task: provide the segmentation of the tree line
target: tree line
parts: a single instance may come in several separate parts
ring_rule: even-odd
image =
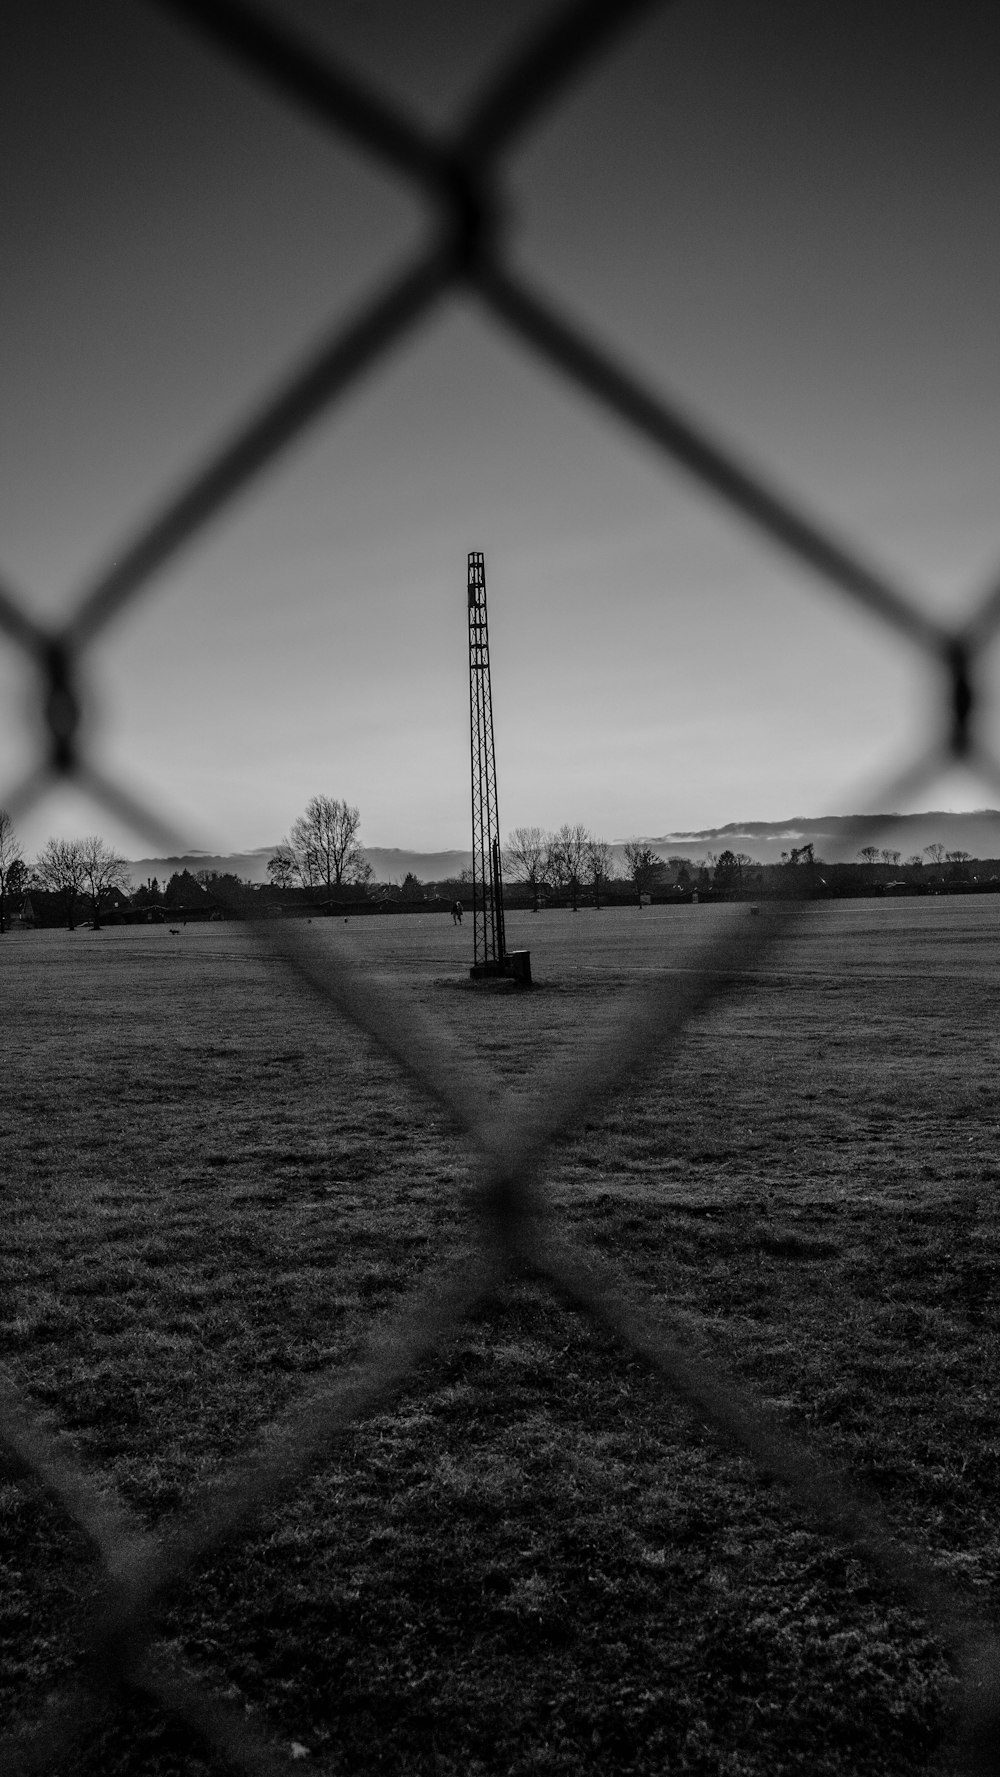
[[[89,903],[94,924],[100,924],[101,904],[113,889],[128,895],[132,886],[127,863],[100,836],[94,835],[79,839],[50,838],[32,861],[26,859],[8,812],[0,808],[0,933],[6,930],[12,899],[21,898],[33,888],[52,893],[60,903],[68,926],[72,929],[81,900]]]
[[[0,934],[7,929],[11,906],[33,890],[55,897],[68,930],[74,928],[82,905],[88,910],[92,925],[99,929],[109,896],[115,893],[140,907],[180,906],[214,888],[222,899],[238,905],[255,886],[225,873],[203,871],[174,873],[164,890],[155,879],[135,889],[127,861],[97,834],[81,839],[50,838],[31,861],[25,856],[9,812],[0,808]],[[267,866],[272,885],[283,889],[295,885],[315,891],[351,885],[362,891],[372,882],[373,872],[359,844],[360,810],[339,799],[315,795],[295,822]]]
[[[612,878],[613,847],[580,824],[565,824],[553,832],[534,826],[513,828],[502,851],[503,871],[511,881],[523,883],[531,894],[533,907],[537,911],[543,894],[569,899],[575,912],[585,893],[592,897],[594,905],[600,907],[602,891]],[[638,896],[648,891],[662,860],[640,841],[629,841],[624,848],[628,879]]]
[[[611,872],[612,847],[590,835],[585,828],[565,826],[554,833],[535,827],[513,829],[503,850],[504,872],[510,882],[527,890],[536,911],[543,899],[569,900],[575,908],[585,892],[600,906],[600,896],[626,882],[641,904],[643,894],[704,893],[714,897],[799,896],[880,892],[892,881],[896,887],[922,888],[972,885],[980,880],[968,867],[977,861],[965,850],[949,850],[936,841],[904,860],[899,850],[871,845],[861,848],[855,862],[827,864],[816,857],[812,842],[783,853],[778,863],[762,863],[743,851],[708,852],[704,857],[662,856],[637,839],[622,847],[623,871]]]
[[[598,908],[613,885],[627,884],[638,901],[657,891],[705,891],[718,896],[843,893],[883,886],[902,869],[902,881],[914,887],[929,869],[938,872],[931,882],[970,882],[970,853],[934,842],[902,861],[900,851],[866,844],[853,864],[826,865],[815,857],[811,843],[782,854],[779,864],[763,865],[745,853],[728,850],[699,859],[659,855],[637,838],[622,847],[624,874],[614,873],[614,847],[579,822],[551,830],[525,825],[511,830],[501,851],[506,879],[523,888],[536,912],[545,898],[569,902],[575,911],[585,898]],[[6,930],[11,905],[33,890],[53,896],[70,930],[84,904],[97,928],[112,893],[128,899],[135,909],[178,908],[202,902],[211,891],[234,911],[241,911],[266,888],[217,871],[176,872],[163,890],[155,880],[134,889],[127,861],[97,834],[81,839],[49,838],[33,860],[26,859],[8,812],[0,808],[0,933]],[[359,899],[417,899],[432,887],[445,896],[459,895],[471,886],[470,871],[449,882],[426,886],[409,872],[402,885],[377,883],[360,843],[360,810],[341,799],[319,795],[311,798],[267,863],[271,889],[325,894],[328,900],[351,888]]]

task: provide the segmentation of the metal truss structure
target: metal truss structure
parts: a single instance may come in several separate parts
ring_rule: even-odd
[[[470,685],[474,961],[472,975],[504,974],[506,953],[494,735],[493,724],[484,553],[468,553],[468,606]]]

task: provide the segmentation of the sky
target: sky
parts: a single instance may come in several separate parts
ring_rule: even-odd
[[[819,582],[514,339],[466,292],[449,296],[149,583],[86,656],[90,756],[194,847],[236,851],[275,843],[316,792],[356,803],[369,845],[448,849],[470,845],[466,553],[485,551],[501,827],[581,821],[609,840],[863,808],[926,741],[935,674],[911,644]],[[996,470],[1000,425],[1000,139],[995,112],[996,9],[960,1],[678,0],[641,22],[534,122],[505,162],[510,262],[571,320],[909,590],[922,609],[956,621],[984,594],[1000,565]],[[24,0],[5,9],[0,79],[0,582],[38,619],[56,623],[197,464],[208,459],[305,353],[405,265],[429,231],[426,203],[397,176],[293,110],[142,0]],[[452,128],[526,33],[553,11],[539,0],[271,0],[271,12],[432,129]],[[0,804],[33,765],[40,743],[24,656],[0,632]],[[151,841],[72,790],[58,789],[18,820],[25,843],[100,830],[132,856]],[[997,786],[972,782],[919,793],[917,806],[996,806]]]

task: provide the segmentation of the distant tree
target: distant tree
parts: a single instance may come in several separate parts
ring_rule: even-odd
[[[880,855],[882,862],[888,865],[898,866],[900,862],[901,854],[899,850],[886,849],[882,849]]]
[[[935,866],[940,866],[945,856],[945,847],[943,843],[939,842],[933,842],[923,848]]]
[[[808,899],[816,892],[817,876],[814,843],[808,842],[800,847],[792,847],[789,853],[781,853],[781,867],[777,876],[777,892],[783,896],[798,899]]]
[[[600,908],[600,894],[602,884],[606,882],[610,875],[613,855],[610,843],[591,834],[587,839],[584,851],[584,874],[593,891],[595,908]]]
[[[133,893],[131,898],[133,906],[140,909],[147,909],[158,906],[162,903],[163,897],[157,878],[153,878],[140,885]]]
[[[33,874],[41,888],[55,895],[61,903],[68,930],[74,930],[77,905],[82,896],[86,877],[81,841],[50,838],[35,860]]]
[[[79,842],[82,871],[82,885],[91,902],[92,920],[95,931],[100,925],[100,903],[102,898],[115,888],[127,896],[131,893],[132,885],[126,860],[118,854],[99,836],[92,835]]]
[[[550,836],[546,860],[546,877],[558,891],[568,893],[571,899],[573,911],[577,911],[581,886],[584,878],[586,851],[590,836],[586,828],[580,824],[572,825],[565,824]]]
[[[236,918],[253,917],[260,911],[259,905],[254,907],[258,886],[232,873],[209,869],[196,872],[195,879],[199,888],[217,904],[221,903],[228,913]]]
[[[955,879],[968,880],[969,872],[965,867],[971,860],[972,853],[961,849],[957,849],[946,853],[946,860],[951,868],[950,873]]]
[[[515,828],[511,830],[502,854],[503,871],[510,881],[523,882],[530,889],[534,911],[538,911],[540,893],[546,879],[546,866],[551,836],[537,826]]]
[[[293,855],[302,884],[312,889],[325,888],[328,892],[354,878],[354,872],[364,861],[357,838],[360,827],[360,814],[358,809],[341,800],[324,796],[314,796],[309,801],[303,814],[294,822],[288,839],[279,850]]]
[[[287,849],[279,847],[275,854],[268,860],[267,869],[272,885],[279,889],[286,890],[294,886],[298,878],[297,864],[294,855]]]
[[[921,854],[917,853],[911,855],[907,858],[906,862],[909,867],[923,867],[923,860]]]
[[[748,854],[727,849],[720,854],[714,863],[713,886],[718,892],[729,894],[742,893],[745,887],[745,872],[756,865],[756,861]],[[790,858],[797,859],[799,855],[793,850]],[[672,863],[684,863],[684,860],[668,860]],[[790,861],[787,854],[783,854],[785,861]]]
[[[11,817],[6,809],[0,808],[0,935],[6,931],[7,898],[18,892],[23,885],[27,873],[22,851],[16,835]]]
[[[714,887],[719,893],[730,894],[737,891],[741,885],[741,869],[735,853],[727,848],[720,854],[716,861],[714,869]]]
[[[663,860],[657,854],[637,840],[632,840],[625,844],[624,854],[628,878],[632,882],[640,907],[642,894],[649,891],[658,872],[662,867]],[[690,882],[689,870],[684,866],[685,881]],[[681,872],[678,870],[678,884],[681,880]]]
[[[220,885],[237,885],[241,887],[250,885],[234,873],[221,871],[215,868],[202,868],[194,872],[194,879],[204,890],[209,890]]]
[[[421,897],[423,890],[423,885],[413,872],[407,872],[403,877],[400,887],[401,896],[405,899],[415,899]]]
[[[205,900],[206,892],[204,887],[186,867],[181,873],[172,873],[163,896],[168,906],[179,907],[195,905]]]
[[[869,866],[876,864],[879,860],[880,855],[879,848],[873,845],[868,845],[859,849],[858,856],[859,860]]]

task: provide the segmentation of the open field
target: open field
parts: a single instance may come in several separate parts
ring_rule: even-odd
[[[361,1423],[242,1545],[215,1554],[163,1601],[163,1639],[314,1772],[793,1773],[957,1772],[950,1662],[934,1630],[850,1549],[719,1440],[643,1366],[533,1280],[520,1277],[384,1410]],[[247,928],[232,924],[8,935],[0,944],[4,1239],[0,1339],[7,1368],[151,1527],[163,1521],[329,1363],[349,1359],[424,1270],[468,1245],[469,1154],[444,1117],[258,948]],[[811,909],[787,947],[690,1032],[679,1057],[642,1078],[554,1148],[548,1183],[567,1227],[675,1316],[693,1346],[741,1378],[816,1450],[869,1489],[902,1540],[927,1552],[988,1619],[1000,1626],[999,1112],[1000,899],[830,904]],[[690,907],[510,916],[507,942],[532,949],[532,994],[469,988],[470,931],[440,917],[354,920],[315,931],[446,1025],[502,1088],[542,1097],[547,1066],[613,1023],[628,985],[654,967],[690,971],[695,946],[740,910]],[[80,1611],[96,1587],[88,1552],[36,1487],[13,1476],[0,1487],[0,1634],[6,1651],[0,1713],[30,1724],[76,1667]],[[127,1698],[88,1735],[72,1770],[110,1777],[226,1770],[189,1732]]]

